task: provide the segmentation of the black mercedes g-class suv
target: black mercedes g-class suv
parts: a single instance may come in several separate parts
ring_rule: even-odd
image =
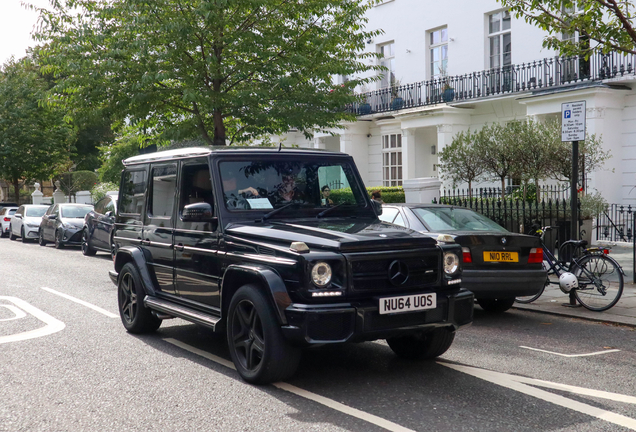
[[[163,319],[178,317],[226,334],[231,357],[242,378],[251,383],[267,383],[283,379],[295,373],[303,346],[385,339],[397,355],[410,358],[435,358],[450,348],[456,329],[473,321],[473,294],[461,288],[461,249],[446,238],[436,240],[411,230],[379,221],[380,205],[369,199],[352,158],[345,154],[304,149],[224,148],[209,147],[165,151],[132,157],[124,161],[116,220],[112,238],[116,250],[111,278],[117,286],[119,310],[124,327],[132,333],[157,331]]]

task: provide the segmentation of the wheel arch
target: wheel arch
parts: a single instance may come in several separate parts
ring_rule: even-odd
[[[155,292],[153,280],[149,272],[145,257],[141,249],[133,246],[125,246],[118,249],[114,262],[115,272],[120,273],[125,264],[129,263],[133,263],[137,269],[141,278],[142,285],[145,291],[149,295],[155,295]]]
[[[232,298],[238,289],[247,284],[255,284],[263,290],[274,309],[280,325],[287,325],[287,319],[285,315],[285,309],[292,303],[283,280],[277,272],[270,268],[264,266],[246,265],[230,265],[225,272],[222,279],[220,292],[221,300],[221,312],[222,316],[226,316],[228,308]]]

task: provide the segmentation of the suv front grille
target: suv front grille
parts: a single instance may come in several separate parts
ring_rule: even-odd
[[[413,251],[404,252],[398,251],[391,251],[375,253],[345,254],[348,262],[349,279],[351,283],[351,289],[353,293],[369,292],[378,293],[402,290],[415,290],[435,285],[438,280],[440,252],[436,249],[420,249]],[[392,283],[389,276],[390,267],[396,261],[402,264],[402,268],[408,268],[408,278],[402,283]]]

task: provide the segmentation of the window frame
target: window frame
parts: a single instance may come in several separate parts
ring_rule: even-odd
[[[487,64],[489,69],[497,69],[506,67],[512,65],[512,50],[511,46],[512,16],[508,10],[503,9],[498,11],[487,14],[487,36],[488,58]],[[497,30],[492,31],[492,17],[499,14],[500,17],[497,22],[498,26]],[[506,64],[505,39],[507,35],[509,39],[510,50],[508,52],[508,61]],[[497,41],[499,47],[499,51],[495,56],[493,53],[493,40]],[[497,57],[498,65],[493,65],[493,59]],[[504,23],[508,20],[508,27],[504,29]]]
[[[379,89],[388,88],[392,87],[396,83],[395,64],[395,44],[393,40],[388,42],[377,45],[377,51],[379,55],[380,53],[379,64],[381,66],[386,66],[385,63],[389,63],[388,71],[384,74],[382,78],[378,81]],[[385,55],[385,47],[390,47],[390,56]],[[386,79],[388,74],[388,80]]]
[[[447,26],[443,26],[433,29],[427,32],[428,38],[429,51],[428,49],[429,56],[430,78],[433,79],[437,79],[442,78],[448,75],[447,64],[448,66],[448,30]],[[440,58],[444,47],[446,47],[446,57],[436,62],[434,59],[434,51],[440,49]],[[435,34],[439,32],[440,34],[440,42],[435,43],[433,39]],[[435,63],[441,63],[438,74],[435,73]],[[445,33],[445,39],[443,38]]]
[[[125,188],[123,187],[124,183],[124,177],[127,173],[142,172],[146,174],[144,182],[144,193],[143,195],[144,203],[141,207],[141,209],[145,209],[147,204],[147,200],[149,180],[149,165],[143,165],[141,166],[133,166],[129,168],[124,169],[122,173],[121,184],[122,199],[117,199],[117,213],[123,217],[142,218],[142,212],[138,213],[129,213],[123,212],[121,207],[123,202],[125,202],[126,198]]]
[[[162,163],[152,164],[150,167],[146,182],[146,191],[147,189],[145,208],[146,215],[145,220],[155,219],[171,220],[174,215],[178,185],[178,177],[179,173],[178,164],[175,162],[168,162],[166,163]],[[174,167],[174,189],[172,207],[169,215],[156,215],[152,212],[153,208],[154,194],[154,179],[153,174],[156,169],[164,168],[167,167]]]
[[[382,162],[382,168],[383,186],[403,186],[403,175],[402,142],[402,133],[393,133],[391,134],[383,134],[381,138]],[[395,136],[395,142],[390,138]],[[395,155],[395,160],[393,159],[393,155]]]

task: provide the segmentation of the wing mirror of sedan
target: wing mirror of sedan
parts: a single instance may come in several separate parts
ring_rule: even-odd
[[[13,217],[17,219],[22,219],[22,215],[16,214],[14,214]]]
[[[109,218],[113,216],[113,212],[111,211],[107,211],[104,215],[104,216]]]
[[[372,199],[371,201],[373,209],[375,212],[377,216],[383,215],[382,214],[383,212],[382,205],[381,203]]]
[[[201,202],[203,203],[197,203],[189,204],[185,206],[182,212],[181,220],[185,222],[207,222],[218,223],[218,219],[213,216],[212,207],[209,203]]]
[[[57,219],[57,215],[53,214],[52,214],[48,216],[48,219],[53,220]]]

